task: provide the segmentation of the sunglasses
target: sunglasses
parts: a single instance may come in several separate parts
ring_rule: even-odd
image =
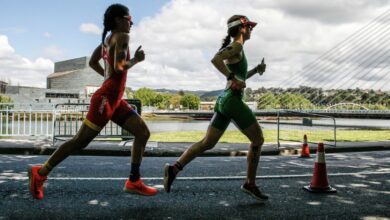
[[[133,25],[132,18],[131,16],[123,16],[123,18],[127,20],[128,22],[129,20],[130,25]]]
[[[251,32],[253,30],[253,26],[249,25],[243,25],[243,27],[247,27]]]

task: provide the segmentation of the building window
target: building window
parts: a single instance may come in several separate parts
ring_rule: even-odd
[[[79,94],[75,93],[47,93],[45,94],[46,98],[73,98],[77,99],[79,98]]]

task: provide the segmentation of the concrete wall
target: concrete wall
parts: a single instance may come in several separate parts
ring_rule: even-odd
[[[90,68],[85,68],[83,69],[77,70],[58,76],[50,78],[47,78],[47,88],[50,89],[57,89],[64,90],[71,89],[84,90],[86,86],[98,86],[100,87],[103,82],[104,78]]]
[[[31,87],[19,86],[9,86],[9,84],[6,88],[6,94],[21,94],[32,97],[39,96],[44,96],[44,92],[47,90],[44,88]]]
[[[88,67],[88,65],[89,59],[86,57],[79,57],[81,58],[77,58],[63,61],[57,62],[55,64],[54,68],[54,72],[62,72],[74,70],[81,69]]]
[[[104,78],[93,70],[93,69],[89,67],[88,62],[89,64],[89,57],[83,57],[59,62],[55,62],[55,72],[47,77],[47,89],[56,89],[65,90],[69,89],[84,90],[86,86],[96,86],[100,87],[103,82]]]

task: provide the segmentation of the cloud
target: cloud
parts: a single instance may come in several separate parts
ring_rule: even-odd
[[[99,35],[101,35],[102,31],[96,24],[88,23],[83,23],[82,25],[81,23],[79,30],[83,33]]]
[[[378,11],[380,11],[381,7],[388,7],[389,1],[387,0],[370,0],[372,1],[364,0],[359,1],[347,0],[318,1],[306,0],[300,0],[296,1],[282,0],[277,1],[269,1],[267,4],[269,7],[281,10],[285,15],[299,18],[308,19],[314,19],[324,23],[338,24],[342,23],[346,23],[366,20],[367,17],[372,17],[376,15]]]
[[[0,35],[0,79],[7,81],[11,81],[13,85],[18,84],[26,86],[46,87],[46,78],[48,74],[52,73],[54,67],[54,63],[51,60],[43,58],[38,58],[35,60],[30,60],[19,55],[15,51],[8,41],[8,37],[4,35]]]
[[[44,37],[49,38],[51,38],[52,35],[48,32],[44,32],[43,36],[44,34]]]
[[[14,49],[10,46],[8,42],[8,38],[5,36],[4,35],[0,35],[0,58],[6,58],[8,54],[10,54],[14,53]]]
[[[57,61],[62,60],[65,58],[65,54],[64,50],[55,45],[51,45],[45,48],[44,48],[43,52],[43,56],[49,58],[49,59]]]
[[[237,1],[227,0],[222,4],[218,1],[200,0],[173,0],[162,8],[160,12],[152,17],[143,18],[137,26],[132,28],[130,48],[134,49],[139,45],[143,45],[146,55],[146,61],[135,66],[129,73],[128,86],[136,88],[142,87],[201,90],[223,89],[226,80],[213,66],[210,61],[219,48],[222,40],[226,35],[226,21],[232,14],[243,14],[260,24],[254,29],[250,40],[244,46],[246,55],[248,59],[249,67],[254,67],[264,56],[267,64],[267,71],[262,77],[256,76],[248,80],[247,85],[252,88],[267,87],[287,87],[303,85],[316,86],[318,81],[321,85],[330,87],[335,84],[330,74],[335,73],[343,77],[342,68],[347,68],[348,63],[356,66],[361,60],[356,58],[343,63],[343,67],[339,68],[342,61],[336,53],[324,60],[330,68],[319,75],[314,71],[305,71],[304,67],[312,62],[373,19],[390,8],[386,1],[371,1],[367,0],[357,1],[348,0],[323,2],[304,0],[291,1],[251,0],[243,0],[237,5]],[[361,41],[361,45],[370,44],[377,39],[366,36],[366,41]],[[348,82],[343,84],[351,86],[348,79],[344,77],[343,81],[336,81],[337,83]],[[368,49],[364,50],[372,50],[379,54],[379,48]],[[378,33],[382,29],[376,28],[372,34]],[[321,77],[328,75],[329,79]],[[368,63],[362,66],[371,66]],[[383,25],[389,25],[385,21]]]

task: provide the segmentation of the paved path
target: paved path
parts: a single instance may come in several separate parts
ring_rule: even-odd
[[[311,194],[302,190],[302,186],[309,184],[313,172],[314,158],[302,159],[295,156],[262,156],[257,181],[263,191],[270,195],[270,201],[264,204],[256,201],[238,190],[245,177],[246,157],[200,157],[187,166],[173,186],[172,193],[168,194],[162,191],[155,197],[145,197],[126,194],[121,190],[130,168],[129,157],[119,157],[71,156],[58,166],[53,172],[46,186],[45,200],[38,201],[31,198],[27,188],[26,167],[30,164],[42,163],[48,156],[0,155],[0,219],[156,219],[355,219],[390,218],[390,161],[390,151],[370,152],[326,154],[326,158],[330,184],[339,191],[335,194]],[[147,183],[162,189],[162,168],[165,163],[175,161],[176,157],[145,157],[141,169]]]

